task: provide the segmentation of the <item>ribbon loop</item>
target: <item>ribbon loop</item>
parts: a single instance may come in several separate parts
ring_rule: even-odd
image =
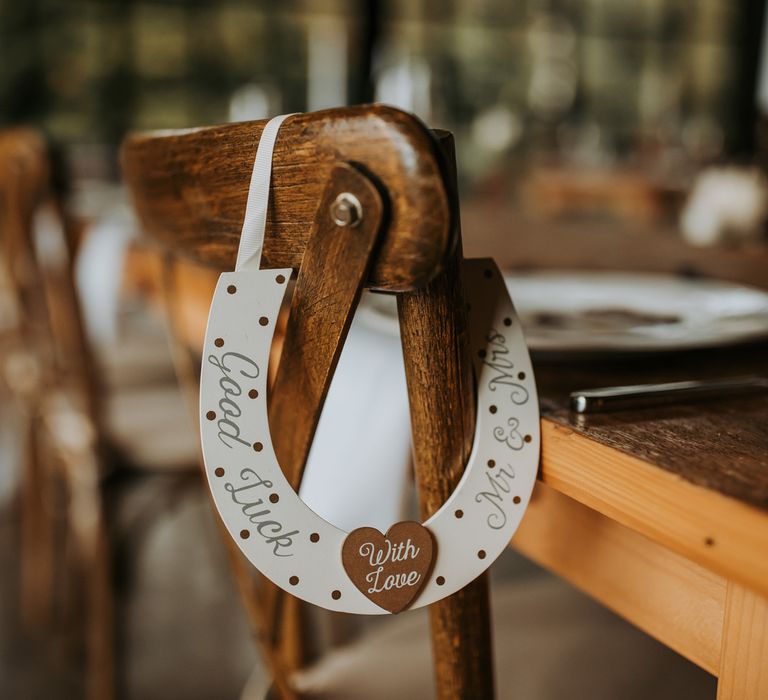
[[[262,254],[270,189],[273,150],[280,127],[284,121],[294,113],[274,117],[265,125],[258,145],[249,187],[245,213],[236,261],[235,272],[247,268],[259,268]]]

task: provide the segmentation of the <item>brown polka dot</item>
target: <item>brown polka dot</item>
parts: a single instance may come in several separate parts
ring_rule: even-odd
[[[341,595],[341,592],[338,590],[333,590],[331,596],[334,600],[336,600],[340,599]]]
[[[240,531],[240,537],[243,539],[248,539],[250,536],[250,532],[246,529],[244,529]]]
[[[257,390],[255,389],[251,389],[248,393],[249,398],[254,399],[256,399],[259,395]]]
[[[214,342],[215,346],[218,347],[222,347],[224,344],[224,340],[221,338],[216,338]]]
[[[455,511],[455,517],[459,519],[463,517],[464,513],[463,514],[463,510],[459,509]]]
[[[237,290],[236,286],[234,285],[229,285],[227,288],[227,292],[230,294],[235,294]]]
[[[295,586],[296,585],[299,583],[299,577],[294,575],[289,578],[289,582],[290,584]]]
[[[518,378],[519,380],[523,380],[527,377],[526,376],[525,372],[519,372],[518,374]]]
[[[253,445],[253,449],[257,452],[263,451],[262,450],[264,445],[260,442],[255,442]]]
[[[313,543],[317,543],[319,541],[320,537],[318,533],[311,533],[310,537],[310,541]]]
[[[514,496],[513,499],[513,503],[517,505],[518,504],[521,502],[521,498],[518,496]]]
[[[276,282],[279,284],[281,284],[285,282],[285,276],[281,274],[280,274],[276,276]]]
[[[512,322],[511,318],[507,318],[509,317],[505,318],[503,322],[505,326],[511,326]]]
[[[224,468],[218,467],[215,470],[215,476],[220,477],[224,476],[225,472]]]
[[[209,421],[213,421],[216,417],[216,413],[215,412],[211,410],[206,413],[206,417]]]
[[[706,537],[704,541],[705,545],[709,547],[714,546],[715,542],[714,538],[710,537]]]
[[[492,272],[490,269],[486,269],[484,272],[484,277],[487,278],[491,278],[493,273]]]
[[[275,493],[271,493],[269,497],[269,501],[274,504],[278,502],[279,500],[279,495]]]
[[[477,554],[478,558],[482,560],[486,558],[486,554],[485,550],[481,550],[483,549],[479,550]]]
[[[436,584],[440,586],[444,585],[445,581],[445,578],[442,576],[438,576],[436,579]]]
[[[493,468],[497,465],[496,464],[495,460],[491,459],[490,458],[487,462],[487,465],[489,468]]]
[[[532,440],[532,436],[528,434],[523,438],[526,443],[530,443]]]
[[[269,321],[269,319],[265,316],[263,316],[259,318],[259,323],[261,326],[265,326],[268,325]]]
[[[489,410],[491,414],[495,414],[497,411],[498,410],[496,406],[495,405],[491,405],[489,408]]]
[[[487,354],[485,349],[482,349],[478,351],[478,357],[482,359],[483,359],[486,357],[486,353]]]

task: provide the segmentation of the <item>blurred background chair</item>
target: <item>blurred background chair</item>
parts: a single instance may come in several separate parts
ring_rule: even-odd
[[[19,129],[0,133],[0,184],[2,199],[3,324],[2,343],[3,389],[13,406],[6,408],[22,421],[20,592],[24,620],[40,636],[52,636],[73,661],[85,650],[88,698],[114,698],[127,669],[118,667],[116,650],[140,652],[126,635],[124,607],[136,603],[124,577],[141,581],[135,569],[144,554],[125,554],[160,522],[167,529],[170,522],[163,510],[184,504],[189,482],[199,483],[197,438],[187,409],[179,393],[162,327],[122,329],[119,343],[96,348],[86,334],[75,277],[77,253],[85,246],[75,220],[68,216],[53,176],[54,168],[43,136],[32,130]],[[152,641],[152,619],[144,624],[145,643]]]
[[[77,621],[75,610],[83,608],[90,697],[112,697],[114,684],[114,635],[109,543],[101,483],[106,474],[102,421],[94,364],[85,338],[71,277],[72,229],[66,229],[60,206],[51,188],[51,166],[43,139],[33,130],[17,130],[0,133],[0,173],[3,199],[2,246],[10,303],[15,309],[15,323],[5,330],[3,360],[6,385],[24,420],[25,450],[22,503],[21,589],[23,613],[30,626],[51,626],[57,602],[68,627]]]

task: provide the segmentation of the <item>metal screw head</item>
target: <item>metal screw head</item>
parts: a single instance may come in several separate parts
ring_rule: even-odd
[[[343,192],[337,196],[330,208],[330,213],[333,220],[336,225],[342,227],[348,226],[353,227],[357,226],[363,218],[363,209],[359,200],[354,194],[347,192]]]

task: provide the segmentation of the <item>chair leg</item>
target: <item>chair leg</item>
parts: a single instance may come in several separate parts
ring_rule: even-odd
[[[291,672],[303,668],[309,660],[305,635],[306,627],[306,610],[301,600],[293,596],[285,595],[282,604],[280,628],[279,652],[285,666]]]
[[[105,503],[105,487],[102,482],[98,446],[90,440],[79,444],[66,445],[61,428],[68,423],[59,420],[54,412],[49,423],[50,432],[59,440],[62,472],[67,484],[68,494],[68,532],[71,537],[75,580],[84,582],[79,594],[84,618],[83,630],[86,659],[86,697],[90,700],[113,700],[116,695],[116,642],[112,550],[110,544],[110,532]],[[81,415],[73,411],[72,416]]]
[[[459,240],[447,261],[445,270],[424,289],[398,296],[401,335],[409,397],[414,448],[414,465],[418,483],[423,517],[433,514],[450,495],[460,479],[472,446],[475,415],[472,378],[467,346],[466,312],[460,272],[462,252]],[[443,698],[493,698],[494,690],[488,585],[485,574],[454,595],[431,606],[432,641],[435,664],[437,696]],[[447,156],[452,157],[452,146],[444,143]]]
[[[291,685],[290,678],[290,671],[286,668],[281,655],[273,643],[270,625],[268,623],[268,606],[265,600],[264,589],[257,589],[252,567],[239,550],[237,545],[227,532],[223,523],[217,515],[217,523],[221,532],[221,536],[227,551],[234,580],[240,598],[245,610],[253,636],[262,658],[273,681],[272,695],[280,700],[298,700],[298,695]]]
[[[98,527],[90,561],[86,561],[88,582],[86,609],[87,618],[86,625],[87,677],[88,681],[87,696],[90,700],[110,700],[116,696],[116,653],[114,591],[112,580],[112,561],[108,532],[102,516]]]
[[[53,601],[54,540],[51,521],[47,506],[50,483],[45,473],[46,465],[37,440],[36,419],[28,415],[24,440],[21,495],[21,544],[20,548],[21,608],[24,624],[31,630],[40,631],[52,623]]]

